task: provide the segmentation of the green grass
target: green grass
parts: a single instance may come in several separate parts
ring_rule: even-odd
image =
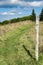
[[[35,39],[34,38],[35,34],[34,29],[35,23],[31,23],[31,24],[22,25],[17,28],[15,29],[17,30],[12,29],[14,30],[8,32],[3,35],[2,36],[0,40],[0,65],[43,65],[43,53],[41,53],[39,54],[39,58],[38,62],[33,59],[34,57],[35,59],[35,51],[34,46],[35,48],[35,42],[34,41]],[[29,50],[31,54],[33,57],[31,57],[28,53],[28,51],[25,51],[27,50],[25,49]],[[26,48],[26,49],[23,47],[23,44]]]

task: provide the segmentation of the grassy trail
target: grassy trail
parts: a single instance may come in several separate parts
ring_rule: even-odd
[[[11,31],[5,34],[4,36],[2,37],[2,40],[0,40],[0,65],[43,65],[42,59],[43,60],[41,55],[41,60],[39,59],[39,62],[36,62],[36,61],[35,62],[33,58],[30,57],[30,55],[28,54],[28,52],[27,52],[29,50],[33,57],[34,56],[34,48],[33,47],[34,47],[34,43],[32,41],[30,37],[28,37],[27,33],[29,33],[32,27],[33,29],[34,23],[33,24],[24,25],[24,26],[22,26],[16,29],[16,30]],[[23,47],[24,44],[25,48]],[[27,48],[25,49],[25,48]],[[26,50],[27,50],[27,51]],[[40,63],[41,63],[41,64]]]

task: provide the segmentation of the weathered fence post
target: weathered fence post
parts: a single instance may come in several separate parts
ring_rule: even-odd
[[[35,49],[35,57],[38,62],[38,55],[39,49],[38,51],[39,41],[39,16],[36,16],[36,38]]]

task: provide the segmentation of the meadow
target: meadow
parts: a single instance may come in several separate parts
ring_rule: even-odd
[[[4,25],[0,25],[0,65],[43,65],[43,22],[40,22],[39,33],[39,59],[37,62],[35,59],[35,43],[36,45],[35,38],[35,22],[34,22],[27,20],[28,21],[23,21],[15,23],[11,23]]]

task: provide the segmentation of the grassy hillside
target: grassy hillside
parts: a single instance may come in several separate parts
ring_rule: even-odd
[[[25,21],[21,22],[12,24],[14,23],[10,24],[8,24],[6,25],[0,26],[0,65],[43,65],[43,22],[40,22],[40,34],[39,32],[40,36],[40,38],[39,42],[40,40],[39,49],[40,49],[39,52],[39,60],[37,63],[35,60],[35,23],[33,22],[28,21]]]

